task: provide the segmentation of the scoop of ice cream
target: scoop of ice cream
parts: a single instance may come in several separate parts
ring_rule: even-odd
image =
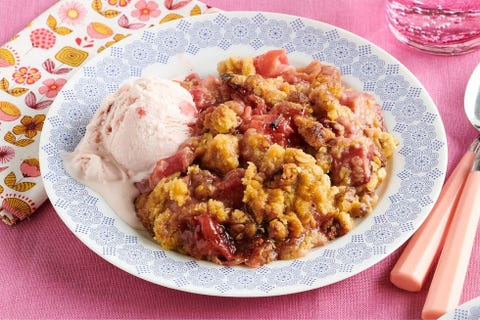
[[[85,136],[73,153],[83,158],[80,168],[88,179],[109,180],[119,179],[120,175],[115,173],[117,169],[136,181],[149,174],[158,160],[170,156],[176,152],[179,145],[189,137],[189,124],[195,116],[196,110],[191,94],[179,84],[175,82],[158,78],[140,78],[122,85],[117,92],[104,100],[91,121],[87,127]],[[111,170],[111,166],[118,167]]]
[[[153,77],[136,79],[123,84],[115,94],[111,95],[104,100],[87,127],[85,135],[72,153],[65,155],[65,166],[68,172],[82,182],[102,195],[110,205],[122,216],[130,214],[134,217],[133,200],[137,194],[133,183],[141,180],[150,174],[158,160],[173,155],[181,144],[190,137],[190,125],[194,120],[197,111],[190,93],[176,82]]]
[[[179,145],[189,137],[189,123],[195,115],[196,111],[191,94],[176,82],[154,78],[140,79],[122,87],[117,94],[107,99],[102,106],[101,117],[101,125],[98,129],[104,149],[130,177],[143,176],[150,173],[156,162],[160,159],[170,156],[176,152]]]

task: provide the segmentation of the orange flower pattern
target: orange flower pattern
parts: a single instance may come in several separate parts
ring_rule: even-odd
[[[20,67],[18,70],[13,73],[12,77],[14,81],[18,84],[25,84],[29,85],[33,84],[41,78],[41,74],[37,68],[27,67]]]
[[[42,130],[45,118],[45,115],[41,114],[37,115],[36,114],[33,118],[30,116],[24,116],[21,121],[21,124],[14,127],[12,131],[17,135],[26,135],[24,136],[31,139],[33,138]]]
[[[47,198],[41,180],[38,159],[39,136],[42,130],[47,110],[68,80],[74,74],[73,70],[81,66],[99,52],[130,35],[154,24],[158,24],[167,16],[173,14],[182,17],[204,13],[208,10],[207,5],[199,1],[181,1],[182,5],[173,5],[173,1],[155,0],[60,0],[56,5],[29,24],[27,28],[0,49],[0,84],[10,83],[16,91],[1,99],[17,107],[23,113],[0,125],[0,137],[4,138],[0,146],[0,195],[3,199],[3,210],[0,210],[0,219],[11,225],[30,216]],[[13,83],[21,85],[18,89]],[[13,178],[20,177],[22,182]]]

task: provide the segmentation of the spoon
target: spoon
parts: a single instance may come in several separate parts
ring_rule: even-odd
[[[466,179],[453,216],[430,288],[426,300],[422,313],[422,319],[436,319],[456,307],[459,303],[474,241],[480,216],[480,137],[478,137],[469,149],[476,154],[471,169]],[[475,68],[467,85],[465,96],[465,111],[469,120],[477,130],[480,130],[480,65]]]
[[[415,233],[409,241],[390,274],[390,279],[393,284],[399,288],[413,292],[417,292],[421,290],[432,267],[436,257],[439,255],[445,240],[447,233],[447,229],[450,224],[460,196],[462,192],[464,185],[475,158],[475,153],[479,143],[478,139],[476,139],[461,159],[446,181],[435,205],[423,224]],[[480,130],[480,97],[479,93],[480,83],[480,63],[473,72],[469,80],[466,88],[464,101],[465,111],[469,120],[477,130]]]

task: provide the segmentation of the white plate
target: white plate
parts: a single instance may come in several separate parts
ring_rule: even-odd
[[[477,297],[457,307],[440,318],[438,320],[476,320],[480,319],[480,297]]]
[[[142,32],[126,39],[104,51],[77,72],[64,88],[51,108],[44,126],[40,146],[41,170],[47,194],[59,215],[74,234],[95,252],[111,263],[134,275],[160,285],[185,291],[210,295],[229,296],[270,296],[304,291],[328,285],[357,274],[383,259],[404,243],[423,222],[437,198],[445,176],[447,157],[446,137],[441,119],[435,106],[428,94],[416,78],[395,59],[371,43],[353,34],[333,26],[299,17],[269,13],[247,12],[228,12],[201,16],[174,21]],[[130,77],[154,74],[167,78],[176,78],[194,70],[202,75],[215,74],[217,62],[230,56],[253,56],[278,47],[286,48],[291,64],[304,65],[315,59],[334,64],[342,70],[346,84],[356,89],[373,93],[381,104],[389,131],[397,137],[401,144],[389,166],[389,179],[384,182],[379,203],[372,214],[349,233],[323,247],[314,249],[309,255],[301,259],[275,262],[257,269],[241,267],[223,267],[163,250],[151,240],[149,235],[138,232],[123,222],[98,195],[65,173],[61,152],[72,151],[84,134],[86,126],[103,97],[116,91],[122,81]]]

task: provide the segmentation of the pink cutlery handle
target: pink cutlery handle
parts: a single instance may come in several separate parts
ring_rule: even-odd
[[[409,291],[415,292],[420,291],[430,270],[434,260],[439,253],[446,235],[446,229],[453,215],[453,211],[464,182],[470,170],[475,154],[474,152],[468,151],[462,158],[444,185],[441,193],[433,209],[425,221],[412,237],[409,241],[402,254],[391,272],[390,277],[391,282],[399,288]]]
[[[474,241],[480,215],[480,170],[470,172],[464,185],[463,191],[459,199],[444,245],[426,300],[422,313],[422,319],[436,319],[456,307],[459,303]]]

